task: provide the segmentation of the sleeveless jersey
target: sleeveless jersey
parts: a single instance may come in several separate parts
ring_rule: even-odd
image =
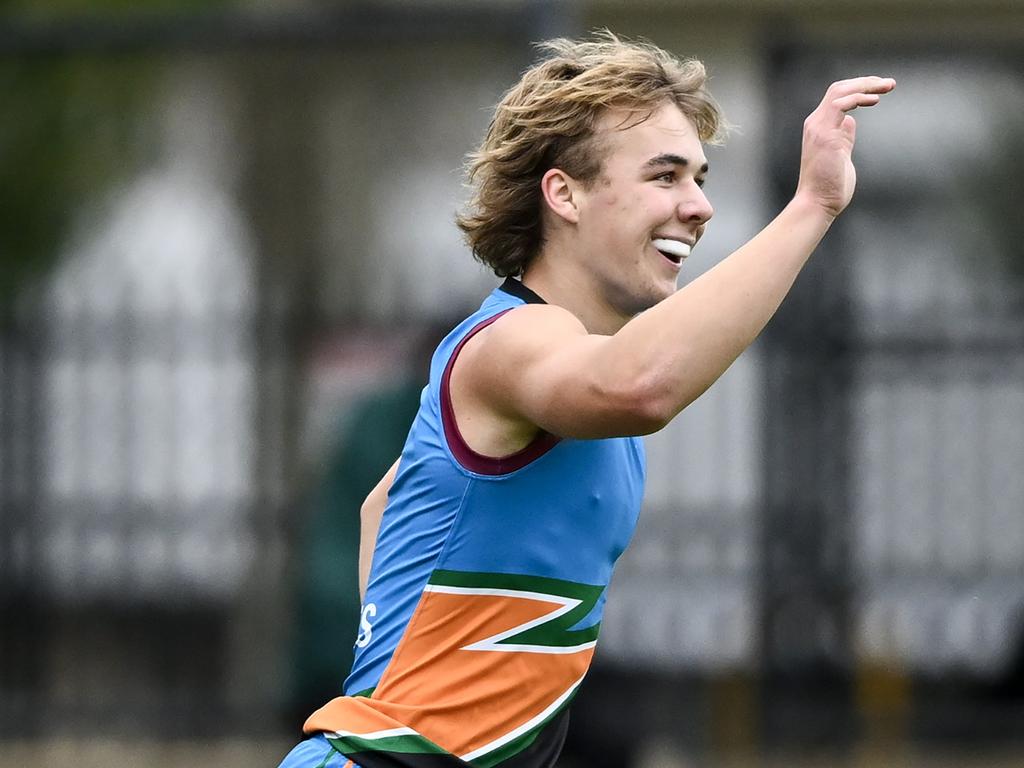
[[[641,502],[646,464],[640,438],[577,440],[543,434],[519,453],[496,460],[473,452],[458,433],[447,388],[451,367],[465,341],[516,306],[542,300],[517,280],[509,279],[441,342],[432,359],[430,378],[403,450],[380,525],[352,669],[342,696],[329,702],[306,720],[305,733],[322,732],[337,750],[363,768],[466,768],[548,768],[556,762],[567,728],[567,707],[591,663],[613,565],[633,534]]]

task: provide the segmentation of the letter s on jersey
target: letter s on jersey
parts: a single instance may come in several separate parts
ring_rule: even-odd
[[[355,643],[355,647],[362,648],[366,646],[370,643],[372,636],[372,624],[370,620],[376,616],[377,610],[375,603],[368,603],[363,608],[360,620],[360,631]]]

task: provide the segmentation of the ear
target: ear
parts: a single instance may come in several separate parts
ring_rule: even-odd
[[[579,186],[573,178],[563,171],[557,168],[552,168],[545,173],[540,182],[541,188],[545,203],[551,212],[570,223],[578,223],[579,217],[578,202],[579,204],[578,194]]]

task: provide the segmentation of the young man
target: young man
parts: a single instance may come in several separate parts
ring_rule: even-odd
[[[767,324],[814,248],[854,193],[852,109],[875,104],[895,81],[870,76],[833,84],[805,124],[799,184],[793,200],[759,235],[707,273],[677,292],[677,275],[714,212],[701,188],[709,170],[702,144],[718,139],[723,119],[705,87],[704,67],[647,45],[621,41],[609,34],[587,42],[554,41],[544,45],[548,56],[505,95],[471,168],[477,194],[459,223],[476,255],[507,281],[441,343],[433,358],[430,378],[403,452],[363,505],[361,580],[365,593],[355,664],[342,696],[329,702],[305,722],[306,740],[282,764],[288,768],[327,766],[540,768],[555,765],[567,724],[567,707],[592,659],[612,566],[630,538],[639,510],[645,474],[640,437],[661,428],[712,384]]]

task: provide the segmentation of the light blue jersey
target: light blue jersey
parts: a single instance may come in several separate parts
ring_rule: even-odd
[[[336,749],[366,768],[405,766],[513,765],[531,768],[553,765],[564,736],[567,706],[591,663],[613,565],[632,536],[640,509],[645,473],[643,446],[639,437],[576,441],[543,434],[515,455],[494,459],[476,454],[461,440],[451,407],[447,380],[462,345],[478,331],[524,303],[543,301],[518,281],[510,279],[443,340],[433,356],[429,380],[404,448],[379,529],[352,670],[343,695],[321,708],[306,722],[306,733],[323,732]]]

